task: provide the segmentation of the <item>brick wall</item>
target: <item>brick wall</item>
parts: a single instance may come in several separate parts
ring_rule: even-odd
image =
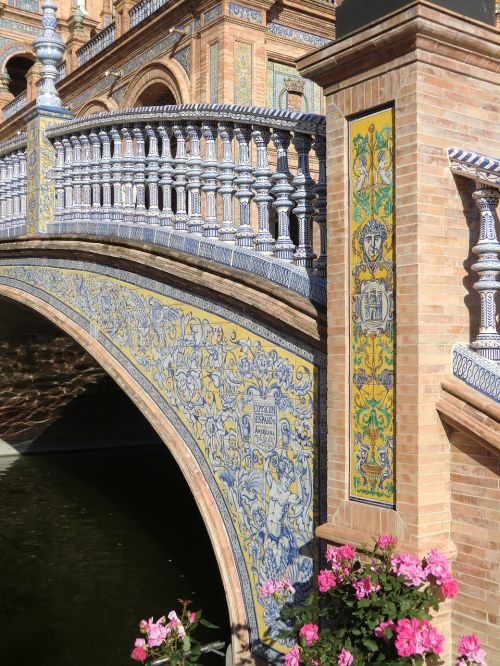
[[[463,557],[482,558],[484,547],[453,541],[457,523],[451,511],[450,446],[449,434],[436,411],[436,401],[441,392],[441,381],[451,374],[451,349],[457,341],[468,343],[477,325],[478,297],[472,288],[476,276],[470,275],[471,247],[477,242],[478,218],[471,196],[474,183],[454,178],[448,169],[447,148],[461,146],[489,154],[500,154],[500,132],[498,112],[500,33],[496,30],[442,11],[423,1],[299,61],[301,73],[323,85],[327,96],[328,186],[328,521],[317,533],[331,541],[369,542],[375,534],[392,530],[404,547],[422,555],[435,544],[452,556],[459,550],[458,568]],[[396,512],[349,500],[349,268],[347,131],[349,118],[388,103],[394,103],[396,152],[396,314],[397,343],[396,380],[397,431],[396,436]],[[466,583],[454,606],[454,632],[475,630],[479,604],[467,611],[470,582]],[[500,621],[498,601],[490,601],[488,622],[479,627],[482,640],[493,642],[488,629]],[[490,536],[491,563],[498,580],[498,537]],[[490,579],[479,571],[477,589],[487,590]],[[490,511],[500,512],[499,497],[489,496]],[[449,606],[444,608],[439,622],[445,630],[448,623]],[[480,477],[490,474],[483,457],[478,467]],[[474,495],[474,482],[471,478],[469,495]],[[451,663],[451,651],[444,658]]]
[[[452,570],[460,585],[460,594],[452,603],[452,631],[455,644],[464,633],[475,632],[480,636],[486,650],[489,664],[500,664],[500,631],[499,627],[500,591],[500,534],[498,527],[500,516],[500,457],[498,451],[491,451],[461,433],[453,433],[451,440],[451,490],[452,537],[457,547],[458,555]]]

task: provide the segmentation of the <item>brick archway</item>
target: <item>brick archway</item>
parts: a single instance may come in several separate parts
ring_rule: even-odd
[[[190,99],[188,83],[186,79],[186,75],[179,64],[174,61],[169,61],[168,67],[161,63],[151,63],[137,74],[135,78],[130,83],[120,106],[123,108],[130,108],[144,105],[151,106],[157,105],[159,102],[153,103],[142,104],[141,100],[149,90],[152,92],[151,98],[155,97],[160,101],[163,95],[169,95],[173,103],[178,104],[188,103]]]
[[[260,662],[249,653],[249,638],[245,602],[241,593],[241,584],[235,559],[232,554],[231,542],[211,492],[197,461],[174,425],[145,391],[134,375],[127,372],[119,362],[93,335],[57,308],[34,295],[17,288],[0,285],[0,294],[9,299],[19,302],[40,314],[56,325],[86,350],[112,378],[136,405],[164,442],[174,457],[192,492],[204,521],[215,553],[225,590],[230,620],[233,630],[232,645],[233,653],[237,655],[240,663],[250,666],[259,666]]]
[[[101,97],[93,99],[85,104],[77,113],[77,117],[83,117],[99,113],[114,111],[118,109],[118,105],[112,98],[108,97]]]

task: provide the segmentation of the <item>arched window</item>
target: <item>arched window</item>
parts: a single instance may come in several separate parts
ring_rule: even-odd
[[[159,106],[174,105],[177,103],[174,95],[170,88],[164,82],[154,82],[146,88],[139,96],[135,104],[136,107],[149,106]]]
[[[8,61],[5,68],[9,78],[9,90],[15,97],[27,90],[27,82],[26,75],[35,62],[35,57],[31,58],[27,55],[20,56],[14,56]]]

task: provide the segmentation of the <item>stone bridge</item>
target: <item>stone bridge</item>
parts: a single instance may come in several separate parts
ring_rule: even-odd
[[[258,589],[267,578],[291,577],[301,598],[308,593],[317,552],[314,540],[314,528],[323,519],[325,483],[320,477],[326,418],[325,333],[325,156],[324,117],[241,107],[188,105],[101,114],[76,121],[41,110],[22,135],[0,149],[0,295],[28,306],[56,324],[88,352],[133,400],[173,453],[201,509],[220,567],[235,635],[233,648],[242,660],[260,658],[272,661],[287,648],[278,641],[279,609],[274,600],[261,600]]]

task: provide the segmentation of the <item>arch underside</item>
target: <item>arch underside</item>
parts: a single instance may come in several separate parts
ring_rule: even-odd
[[[156,280],[107,266],[59,259],[1,259],[0,264],[0,293],[21,300],[46,316],[60,318],[55,322],[76,338],[122,385],[141,408],[149,401],[153,406],[146,415],[171,449],[199,503],[217,555],[227,595],[232,625],[247,625],[253,652],[273,662],[286,647],[277,642],[279,608],[272,599],[262,600],[257,592],[265,580],[288,575],[297,586],[299,598],[308,594],[316,551],[312,537],[323,500],[319,496],[319,446],[325,441],[323,400],[324,358],[318,352],[281,335],[278,331],[231,311],[214,302]],[[271,648],[266,634],[267,629],[275,639]]]

